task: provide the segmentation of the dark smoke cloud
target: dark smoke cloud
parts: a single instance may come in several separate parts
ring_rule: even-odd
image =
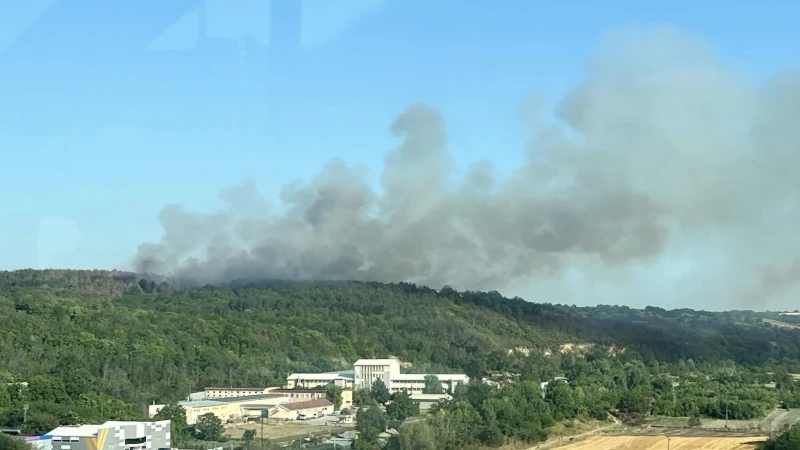
[[[288,185],[280,195],[286,211],[272,215],[252,183],[223,192],[228,209],[213,215],[196,214],[170,204],[159,215],[165,232],[159,244],[142,244],[134,261],[137,272],[168,274],[187,281],[216,283],[236,279],[334,279],[412,281],[437,287],[447,284],[463,289],[500,289],[532,279],[543,286],[579,272],[585,290],[594,282],[611,284],[618,303],[628,300],[619,296],[641,295],[640,283],[656,279],[668,260],[691,261],[700,277],[671,292],[689,301],[756,307],[770,299],[787,304],[798,281],[800,198],[800,73],[787,73],[754,87],[722,65],[707,41],[666,28],[620,30],[605,37],[589,65],[586,80],[568,93],[555,108],[556,122],[545,120],[543,103],[526,103],[522,117],[532,130],[527,163],[502,180],[497,177],[490,162],[477,164],[453,187],[455,161],[449,151],[444,117],[426,104],[414,104],[396,118],[391,128],[401,144],[386,156],[379,191],[372,189],[363,171],[335,158],[310,181]]]

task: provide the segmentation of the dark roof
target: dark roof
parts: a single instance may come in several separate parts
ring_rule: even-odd
[[[233,397],[217,398],[210,399],[210,401],[225,403],[243,402],[269,399],[280,398],[285,398],[285,395],[277,394],[260,394],[258,395],[254,395]]]
[[[267,388],[261,387],[207,387],[203,390],[227,390],[231,391],[238,390],[240,391],[245,390],[250,390],[263,391]]]
[[[274,389],[269,392],[276,393],[324,393],[327,391],[324,389]]]
[[[282,403],[280,406],[290,411],[294,411],[311,408],[330,406],[334,404],[326,399],[316,399],[314,400],[305,401],[299,402],[292,402]]]

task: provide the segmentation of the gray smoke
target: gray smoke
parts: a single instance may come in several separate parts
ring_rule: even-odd
[[[667,27],[622,30],[606,36],[589,64],[585,81],[568,92],[555,108],[556,121],[547,119],[542,104],[527,103],[523,116],[532,131],[525,164],[505,179],[498,179],[490,163],[475,164],[466,176],[454,183],[455,162],[449,151],[444,117],[425,104],[414,104],[396,118],[391,128],[401,143],[386,156],[378,191],[372,189],[363,172],[335,159],[327,164],[312,180],[287,186],[280,195],[286,212],[272,214],[251,183],[223,193],[229,209],[213,215],[194,214],[170,204],[159,215],[165,232],[159,244],[142,244],[134,261],[137,272],[168,274],[180,279],[214,283],[237,279],[333,279],[411,281],[437,287],[448,284],[461,289],[499,289],[537,279],[544,286],[580,271],[585,290],[595,280],[615,285],[612,295],[637,295],[643,269],[653,281],[668,259],[693,262],[699,278],[674,291],[686,299],[757,307],[768,300],[788,302],[800,277],[800,235],[795,230],[800,218],[800,72],[785,73],[757,86],[723,66],[709,43]],[[493,152],[510,152],[499,143]]]

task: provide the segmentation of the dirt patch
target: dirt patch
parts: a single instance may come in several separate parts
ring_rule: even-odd
[[[800,329],[800,326],[781,321],[770,319],[765,319],[767,318],[761,320],[764,322],[780,328],[796,329]]]
[[[698,449],[711,450],[754,450],[757,443],[767,439],[764,437],[757,438],[751,437],[682,437],[652,436],[594,436],[583,441],[565,446],[560,450],[662,450],[666,448],[668,438],[670,450],[694,450]]]

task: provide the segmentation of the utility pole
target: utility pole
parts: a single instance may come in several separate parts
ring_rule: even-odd
[[[667,450],[670,450],[670,437],[671,436],[667,435],[667,441],[668,443]]]
[[[29,408],[29,404],[27,403],[26,402],[23,406],[23,423],[26,423],[27,417],[27,412]]]

